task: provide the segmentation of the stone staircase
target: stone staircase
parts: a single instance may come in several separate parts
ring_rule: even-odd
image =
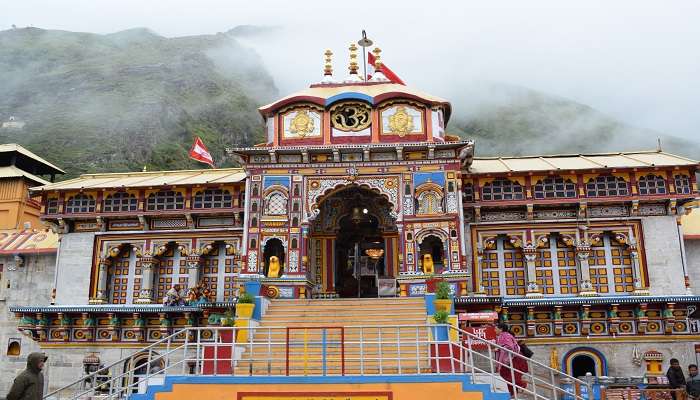
[[[375,299],[273,300],[265,315],[254,332],[234,370],[234,375],[286,375],[288,362],[290,375],[341,375],[343,371],[347,375],[374,374],[408,374],[431,372],[428,346],[425,342],[429,334],[426,326],[426,310],[423,298],[384,298]]]

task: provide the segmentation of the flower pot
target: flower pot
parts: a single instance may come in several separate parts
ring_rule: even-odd
[[[450,313],[452,308],[452,300],[450,299],[435,299],[434,301],[435,307],[435,311],[444,311],[448,313]]]
[[[255,304],[251,303],[239,303],[241,304],[236,304],[235,311],[236,309],[236,316],[240,318],[252,318],[254,309],[255,308]]]

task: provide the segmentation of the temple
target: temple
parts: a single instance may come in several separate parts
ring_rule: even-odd
[[[684,221],[700,226],[691,210],[698,206],[697,161],[658,150],[599,154],[478,157],[478,144],[449,134],[450,102],[386,79],[378,53],[372,78],[361,77],[353,48],[348,76],[333,75],[329,51],[322,79],[303,90],[259,108],[267,141],[256,146],[226,149],[241,168],[94,174],[52,183],[22,171],[16,175],[33,182],[32,195],[41,201],[41,218],[61,239],[54,273],[46,270],[51,305],[29,302],[12,304],[17,327],[31,338],[32,344],[68,360],[58,376],[67,377],[87,353],[98,351],[103,361],[118,360],[118,349],[147,346],[182,328],[216,326],[247,284],[260,284],[257,319],[265,323],[264,303],[310,299],[424,298],[438,280],[449,284],[455,326],[473,331],[486,316],[508,323],[517,339],[526,339],[537,360],[571,376],[644,376],[652,363],[679,357],[686,363],[694,361],[699,338],[697,280],[700,275],[699,233],[684,236]],[[205,286],[209,292],[204,302],[162,306],[163,299],[176,283],[185,291]],[[45,162],[46,169],[32,173],[61,173]],[[392,303],[387,301],[384,316],[392,319]],[[55,386],[71,380],[58,377]]]

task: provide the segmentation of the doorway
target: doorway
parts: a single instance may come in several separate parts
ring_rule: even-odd
[[[594,376],[596,376],[596,369],[595,360],[591,357],[585,354],[581,354],[574,357],[571,362],[572,376],[577,377],[582,377],[586,376],[586,373],[590,373]]]

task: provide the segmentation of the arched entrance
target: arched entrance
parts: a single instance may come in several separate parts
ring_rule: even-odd
[[[265,276],[268,276],[269,264],[271,256],[276,256],[278,258],[280,267],[280,274],[282,274],[285,269],[285,250],[283,242],[277,238],[271,238],[266,241],[263,248],[264,268],[264,272]]]
[[[563,369],[565,373],[577,377],[585,376],[587,372],[590,373],[594,376],[603,376],[607,375],[607,363],[605,358],[602,353],[595,349],[590,347],[577,347],[566,353],[563,359]]]
[[[445,252],[443,240],[435,235],[431,234],[426,236],[420,244],[421,266],[425,272],[425,267],[422,263],[425,254],[430,254],[432,258],[434,273],[440,273],[443,271],[444,263],[444,254]]]
[[[396,256],[396,246],[392,245],[396,239],[396,224],[391,215],[391,207],[386,197],[372,190],[356,185],[351,185],[342,188],[326,196],[322,201],[319,208],[320,212],[312,225],[312,240],[323,244],[317,244],[315,264],[317,263],[316,273],[323,276],[316,280],[321,282],[325,292],[342,297],[376,297],[378,279],[393,275],[393,261]],[[378,250],[381,256],[373,258],[367,254],[374,254],[371,249]]]
[[[586,376],[587,373],[590,373],[594,376],[596,376],[596,370],[595,361],[589,356],[584,354],[580,354],[572,358],[571,365],[572,363],[572,376],[579,377]]]

